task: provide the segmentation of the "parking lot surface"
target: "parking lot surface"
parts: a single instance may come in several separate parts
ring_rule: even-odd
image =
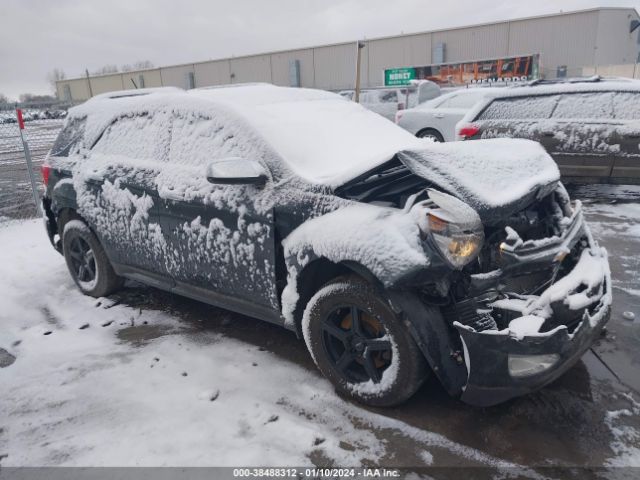
[[[640,258],[640,191],[633,187],[585,187],[572,190],[573,197],[585,199],[586,212],[596,238],[609,250],[614,286],[613,314],[605,334],[571,371],[542,391],[490,408],[474,408],[449,397],[432,377],[408,403],[395,409],[364,408],[338,397],[315,367],[303,343],[288,331],[256,320],[133,283],[116,295],[98,301],[81,295],[71,281],[62,258],[52,250],[39,220],[5,220],[0,227],[0,262],[16,273],[0,281],[0,382],[5,390],[0,408],[0,466],[49,465],[378,465],[405,467],[480,466],[490,475],[499,470],[533,478],[540,476],[584,478],[601,474],[600,470],[553,470],[559,466],[605,468],[617,475],[633,474],[634,470],[617,466],[640,465],[640,319]]]

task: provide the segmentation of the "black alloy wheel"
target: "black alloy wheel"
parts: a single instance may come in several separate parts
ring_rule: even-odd
[[[380,383],[383,371],[391,365],[392,355],[392,344],[385,336],[385,331],[380,321],[356,306],[352,305],[335,309],[326,316],[322,324],[323,336],[323,346],[327,355],[335,369],[349,382],[358,383],[371,380],[375,383]]]
[[[86,283],[93,282],[96,278],[96,266],[95,257],[90,245],[81,237],[74,237],[69,244],[70,261],[74,269],[76,278],[80,281]]]

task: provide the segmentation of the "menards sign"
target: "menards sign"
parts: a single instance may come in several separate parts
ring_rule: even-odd
[[[483,83],[532,80],[539,78],[539,54],[520,56],[465,62],[437,64],[424,66],[405,67],[388,69],[384,69],[384,86],[400,86],[410,84],[412,80],[429,80],[442,85],[464,85],[472,83]]]

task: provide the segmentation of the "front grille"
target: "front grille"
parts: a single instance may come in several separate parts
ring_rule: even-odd
[[[495,321],[490,313],[478,308],[476,300],[472,298],[466,300],[454,302],[446,306],[442,310],[443,314],[450,323],[456,321],[466,326],[472,327],[475,331],[496,330],[497,326]]]

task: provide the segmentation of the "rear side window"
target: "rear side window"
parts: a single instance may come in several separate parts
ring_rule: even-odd
[[[546,119],[550,118],[558,99],[558,95],[545,95],[543,96],[534,96],[496,99],[484,109],[484,111],[476,118],[479,120],[521,119],[527,120]]]
[[[585,93],[570,93],[561,95],[556,107],[551,118],[558,119],[613,119],[613,92],[587,92]]]
[[[460,108],[469,109],[474,105],[482,98],[483,94],[479,92],[475,93],[466,93],[452,96],[440,104],[438,108]]]
[[[83,146],[83,142],[87,118],[83,117],[84,118],[70,118],[65,126],[58,135],[51,150],[51,156],[63,157],[67,157],[71,154],[75,153]]]
[[[124,116],[118,119],[107,128],[92,149],[93,152],[127,157],[133,159],[164,161],[168,160],[169,128],[168,115],[162,112],[158,112],[151,114],[144,114]]]
[[[380,92],[379,97],[379,101],[382,103],[386,103],[397,102],[398,100],[398,95],[396,91],[388,91],[384,92]]]
[[[249,147],[248,142],[241,140],[234,128],[210,116],[190,113],[176,115],[173,120],[170,147],[170,163],[195,166],[207,165],[211,160],[234,156],[245,157],[249,155],[248,151]]]
[[[614,116],[616,119],[629,120],[640,120],[640,92],[615,92],[613,95],[613,106]]]

